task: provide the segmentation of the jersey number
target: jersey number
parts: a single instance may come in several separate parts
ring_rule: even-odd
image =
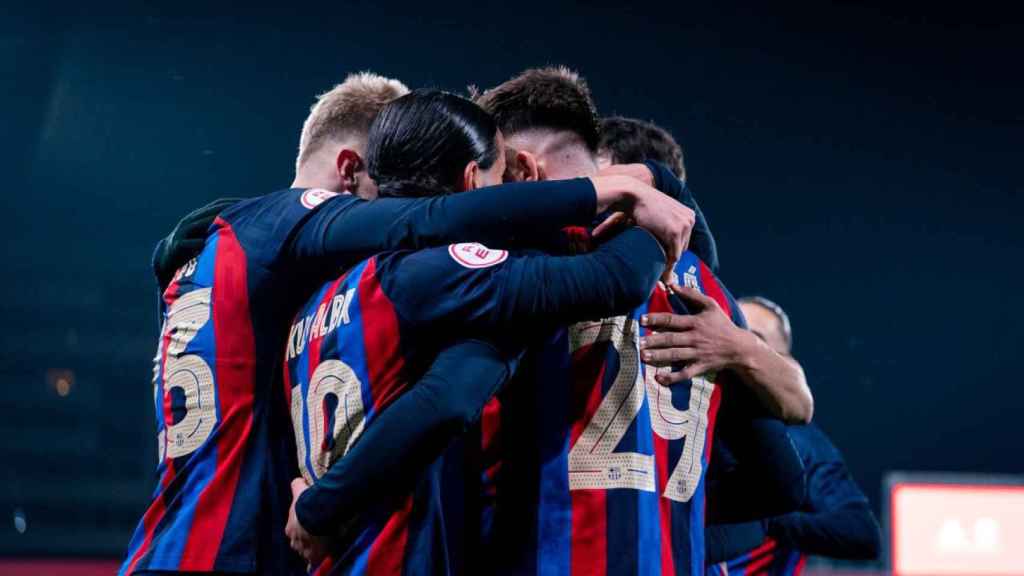
[[[714,385],[703,376],[691,380],[689,407],[681,411],[672,404],[671,390],[661,386],[654,378],[658,371],[646,365],[641,379],[638,345],[638,322],[622,316],[598,322],[579,323],[570,328],[570,352],[574,353],[581,348],[603,342],[609,342],[618,353],[620,366],[613,383],[570,451],[568,465],[571,490],[626,488],[652,492],[656,491],[654,455],[631,452],[616,452],[615,448],[621,441],[641,410],[645,397],[649,403],[651,430],[665,440],[685,440],[684,449],[666,484],[663,496],[674,501],[687,502],[692,498],[701,477],[703,466],[701,458],[707,426],[707,414]]]
[[[292,387],[291,410],[300,466],[304,477],[310,485],[323,475],[335,460],[345,454],[362,432],[365,424],[365,413],[362,399],[361,382],[350,366],[340,360],[330,359],[319,364],[311,377],[306,397],[302,395],[301,384]],[[309,430],[309,441],[308,448],[305,441],[304,426]]]
[[[185,415],[179,422],[171,424],[165,420],[165,428],[158,439],[160,458],[178,458],[194,452],[210,435],[217,420],[213,371],[201,356],[195,354],[181,355],[188,345],[209,320],[211,312],[211,287],[190,292],[175,301],[170,308],[164,327],[165,335],[169,335],[163,372],[163,392],[165,403],[174,388],[180,389],[184,394]]]

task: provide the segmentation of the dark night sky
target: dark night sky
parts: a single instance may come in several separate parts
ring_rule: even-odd
[[[57,552],[119,554],[150,490],[155,459],[149,373],[156,331],[154,294],[147,266],[152,245],[186,211],[217,196],[258,195],[289,184],[299,130],[312,97],[355,70],[370,69],[401,78],[411,86],[492,86],[528,66],[564,62],[587,76],[602,112],[651,118],[670,129],[685,146],[689,176],[720,242],[724,280],[736,294],[763,293],[784,305],[793,318],[797,356],[804,364],[817,397],[817,421],[833,438],[877,507],[882,473],[893,469],[1023,473],[1019,457],[1024,396],[1019,375],[1023,237],[1019,221],[1024,199],[1019,169],[1024,140],[1024,28],[1018,15],[979,4],[942,12],[925,5],[876,6],[812,3],[779,9],[710,3],[654,5],[459,2],[418,8],[337,2],[328,11],[281,14],[245,8],[244,14],[180,3],[173,14],[136,4],[127,9],[44,6],[0,20],[1,119],[0,166],[8,177],[0,208],[9,221],[1,229],[5,274],[0,303],[5,325],[0,362],[0,430],[6,435],[0,515],[22,507],[34,529],[14,539],[10,522],[0,517],[0,553],[60,548]],[[75,370],[75,388],[69,398],[59,399],[46,384],[50,368]]]

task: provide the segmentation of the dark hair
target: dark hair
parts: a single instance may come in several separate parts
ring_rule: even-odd
[[[762,296],[749,296],[740,298],[736,301],[741,304],[745,303],[758,305],[775,315],[779,322],[780,326],[780,330],[788,350],[792,350],[792,331],[789,317],[782,307],[776,303]]]
[[[491,167],[497,158],[498,152],[496,144],[497,125],[493,118],[468,99],[438,90],[417,90],[391,101],[381,111],[369,129],[367,149],[367,170],[378,186],[380,196],[430,196],[456,192],[459,187],[465,165],[475,160],[483,170]]]
[[[614,164],[640,163],[649,160],[661,163],[669,167],[678,178],[683,178],[685,174],[684,158],[682,148],[668,131],[653,123],[637,119],[621,117],[609,117],[601,120],[601,139],[599,147],[600,152],[608,152]]]
[[[475,102],[492,115],[506,135],[537,128],[570,131],[582,139],[590,152],[596,154],[598,147],[600,132],[597,111],[586,82],[574,72],[564,67],[547,67],[527,70],[513,78],[474,97]]]

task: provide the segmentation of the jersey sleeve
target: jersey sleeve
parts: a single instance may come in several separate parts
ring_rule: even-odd
[[[812,426],[794,428],[794,435],[812,461],[808,462],[808,496],[804,511],[785,515],[768,521],[767,528],[770,536],[808,553],[848,559],[872,559],[878,556],[880,545],[879,528],[866,498],[852,477],[837,449],[820,430]]]
[[[716,481],[708,483],[708,518],[710,523],[735,523],[787,513],[798,509],[803,504],[806,492],[806,473],[801,458],[781,421],[767,417],[752,417],[748,415],[731,413],[723,408],[716,431],[715,444],[724,443],[734,461],[734,467],[716,470]]]
[[[624,313],[646,301],[665,266],[665,255],[657,241],[647,231],[632,227],[605,243],[592,252],[574,256],[554,256],[538,253],[512,253],[489,249],[479,244],[456,244],[443,249],[425,250],[382,261],[379,273],[383,287],[402,318],[412,326],[429,329],[433,335],[445,331],[465,337],[493,338],[496,333],[514,333],[521,329],[551,327],[572,322]]]
[[[700,208],[692,191],[688,186],[685,180],[680,180],[668,167],[656,162],[649,161],[644,162],[654,175],[654,187],[695,211],[695,223],[691,234],[690,248],[713,272],[717,273],[719,269],[719,262],[716,243],[705,216]]]
[[[441,352],[423,377],[382,412],[372,426],[368,427],[350,451],[340,459],[311,487],[305,491],[296,504],[296,513],[300,522],[309,532],[319,535],[336,533],[342,523],[363,513],[368,505],[409,488],[409,482],[431,463],[441,456],[447,446],[477,420],[486,403],[511,376],[518,358],[518,350],[502,350],[488,343],[470,340],[454,344]]]
[[[285,255],[297,263],[332,268],[347,267],[381,252],[442,246],[449,243],[475,241],[503,247],[523,242],[523,236],[552,234],[564,226],[590,224],[596,212],[596,193],[589,178],[559,181],[514,183],[457,194],[428,198],[383,198],[372,201],[338,201],[337,197],[321,204],[296,230]]]

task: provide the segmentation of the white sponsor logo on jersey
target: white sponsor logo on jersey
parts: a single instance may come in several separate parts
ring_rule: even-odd
[[[308,189],[303,192],[300,199],[301,204],[308,209],[312,209],[330,198],[338,195],[338,193],[322,189],[312,188],[314,189]]]
[[[483,245],[478,243],[462,243],[450,245],[448,250],[453,259],[462,266],[472,269],[484,268],[496,265],[506,260],[508,256],[508,252],[504,250],[498,250],[490,249]]]

